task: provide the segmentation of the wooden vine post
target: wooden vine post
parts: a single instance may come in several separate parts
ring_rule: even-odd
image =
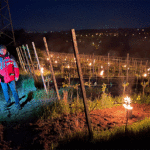
[[[33,75],[36,81],[38,81],[37,77],[36,76],[34,70],[35,72],[32,59],[30,53],[28,45],[26,43],[26,46],[29,58],[31,62],[32,72],[33,70]]]
[[[89,114],[89,112],[87,104],[86,93],[84,84],[83,79],[82,71],[80,62],[80,58],[78,49],[76,37],[75,33],[75,29],[70,30],[72,31],[73,42],[74,46],[74,52],[76,60],[78,74],[80,79],[80,85],[83,97],[84,108],[85,112],[86,119],[88,127],[89,135],[91,140],[93,138],[93,134],[91,126],[91,122]]]
[[[110,66],[109,57],[109,52],[108,54],[108,59],[107,70],[107,74],[108,84],[109,86],[109,64]]]
[[[126,82],[128,82],[128,74],[129,62],[129,52],[127,55],[127,66],[126,67],[127,71],[126,78]]]
[[[23,63],[22,58],[19,51],[19,50],[18,46],[16,49],[18,56],[21,67],[21,68],[25,70],[25,67]]]
[[[48,55],[50,65],[50,69],[52,74],[55,87],[58,99],[59,101],[60,99],[60,98],[57,84],[55,76],[53,69],[52,63],[49,52],[48,47],[46,40],[46,39],[44,36],[43,39],[45,45],[46,51]]]
[[[41,70],[41,68],[38,56],[36,50],[34,42],[32,42],[32,45],[34,50],[35,56],[37,60],[40,71],[42,79],[46,93],[48,94],[48,93],[45,82],[43,74]]]
[[[21,46],[19,47],[20,53],[24,67],[26,74],[27,72],[26,65],[26,61],[24,57],[24,54],[23,54]]]

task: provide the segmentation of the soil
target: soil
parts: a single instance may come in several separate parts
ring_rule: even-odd
[[[9,145],[8,143],[10,142],[10,147],[14,149],[22,149],[20,148],[27,149],[37,149],[35,148],[42,149],[49,149],[52,143],[58,142],[59,141],[59,137],[63,136],[65,134],[74,133],[78,131],[87,130],[87,126],[84,113],[79,113],[77,114],[71,114],[67,115],[63,114],[62,117],[54,119],[53,121],[51,120],[47,120],[45,121],[40,119],[35,122],[30,123],[30,122],[22,124],[18,124],[13,127],[4,129],[3,137],[2,142],[3,140],[4,146],[5,145],[4,141],[7,142],[7,146]],[[126,112],[124,107],[122,106],[115,106],[117,107],[108,108],[101,110],[95,110],[91,112],[90,111],[90,116],[92,124],[91,124],[94,129],[100,131],[108,129],[112,129],[116,126],[119,126],[126,125]],[[150,116],[150,105],[144,104],[132,104],[131,106],[133,107],[132,114],[131,118],[128,119],[128,124],[131,124],[138,121]],[[5,128],[3,125],[1,128]]]

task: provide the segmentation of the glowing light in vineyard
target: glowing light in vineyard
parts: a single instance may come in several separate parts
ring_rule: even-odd
[[[52,57],[53,57],[53,55],[49,55]]]
[[[69,64],[67,67],[68,68],[70,68]]]
[[[150,68],[148,68],[147,71],[150,71]]]
[[[57,61],[54,62],[57,63]]]
[[[126,65],[122,66],[125,67],[126,67]]]
[[[103,68],[103,66],[100,67]]]
[[[49,60],[49,58],[46,59]]]
[[[131,102],[131,101],[130,97],[126,96],[124,99],[125,104],[122,105],[126,108],[124,109],[132,109],[134,108],[130,106]]]
[[[145,77],[147,77],[147,74],[145,73],[142,75]]]
[[[41,72],[43,73],[44,72],[44,68],[42,66],[41,68]]]
[[[103,69],[100,73],[101,77],[102,75],[103,77],[104,71]]]
[[[93,63],[89,63],[89,66],[93,65],[91,64]]]

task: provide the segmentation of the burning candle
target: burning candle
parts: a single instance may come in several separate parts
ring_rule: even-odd
[[[126,117],[127,119],[126,124],[127,126],[128,118],[132,118],[132,110],[134,108],[130,106],[131,101],[130,97],[126,96],[124,99],[125,104],[122,105],[125,107],[126,113]]]
[[[41,69],[42,74],[44,71],[42,70],[44,70],[43,66]]]
[[[131,101],[130,97],[126,96],[124,99],[125,104],[123,104],[124,107],[129,110],[130,108],[130,111],[133,107],[130,106]]]
[[[91,64],[93,63],[89,63],[89,66],[93,65]]]
[[[147,77],[147,74],[145,73],[142,75],[145,77]]]
[[[103,69],[100,73],[100,76],[103,76],[104,72],[104,71]]]

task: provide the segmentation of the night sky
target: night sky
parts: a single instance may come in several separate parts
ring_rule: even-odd
[[[45,31],[61,31],[73,29],[77,30],[84,29],[103,29],[110,28],[114,29],[119,28],[142,28],[150,26],[150,0],[9,0],[9,4],[10,8],[12,21],[14,29],[19,29],[23,28],[27,31],[36,31],[40,32]]]

